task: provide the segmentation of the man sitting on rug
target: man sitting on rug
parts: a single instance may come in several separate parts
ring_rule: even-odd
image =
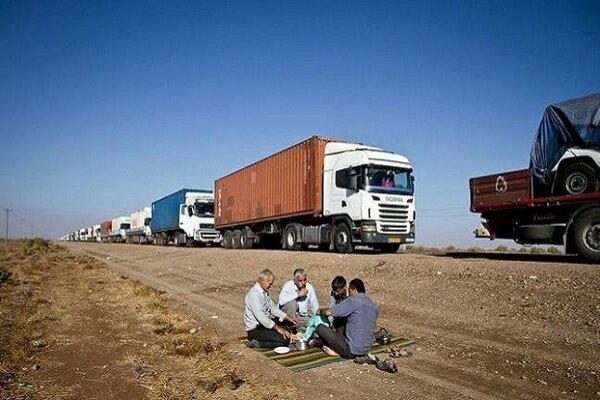
[[[366,296],[364,282],[359,279],[353,279],[349,284],[349,295],[350,297],[334,305],[330,308],[321,309],[321,314],[336,318],[343,317],[347,317],[345,334],[342,334],[325,325],[319,325],[315,330],[324,343],[324,350],[330,354],[332,350],[340,356],[349,359],[366,354],[371,348],[374,340],[374,336],[373,332],[375,328],[378,315],[378,311],[376,306],[370,298]]]
[[[287,346],[291,337],[291,333],[281,324],[285,321],[293,325],[297,324],[296,318],[288,316],[285,312],[281,311],[270,298],[268,292],[275,280],[274,275],[270,269],[265,269],[259,273],[257,282],[248,292],[245,298],[245,307],[244,318],[245,328],[249,342],[249,347],[273,348],[280,346]],[[277,318],[279,323],[275,322]]]
[[[330,308],[339,303],[347,298],[347,284],[346,279],[342,276],[337,276],[332,280],[331,285],[330,299],[329,306]],[[335,331],[343,335],[347,321],[347,317],[329,317],[331,326],[333,327]]]
[[[307,275],[304,269],[298,268],[293,273],[293,279],[285,283],[282,288],[279,298],[279,305],[280,309],[290,316],[297,317],[299,329],[305,330],[308,321],[309,313],[313,314],[317,313],[319,306],[314,287],[307,281]]]

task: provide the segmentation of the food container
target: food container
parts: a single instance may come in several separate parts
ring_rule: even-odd
[[[290,344],[290,348],[294,351],[300,351],[307,350],[308,348],[308,344],[306,341],[302,340],[293,342]]]

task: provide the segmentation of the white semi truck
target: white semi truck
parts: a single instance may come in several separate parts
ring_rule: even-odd
[[[124,243],[126,240],[126,232],[130,227],[130,216],[120,216],[122,217],[113,218],[112,221],[111,230],[109,235],[110,239],[110,242],[117,243]]]
[[[151,207],[145,207],[140,209],[130,215],[130,229],[127,230],[126,234],[127,240],[126,238],[127,243],[144,244],[152,243],[152,235],[150,227],[151,219]]]
[[[219,245],[221,241],[221,234],[214,229],[214,197],[212,191],[193,189],[182,189],[152,203],[152,217],[150,225],[154,244],[159,245],[166,245],[171,243],[177,246],[188,245],[188,246],[214,244]]]
[[[415,242],[415,217],[416,217],[412,166],[407,158],[402,155],[367,145],[315,136],[216,180],[215,184],[216,202],[216,228],[223,233],[223,245],[227,248],[250,248],[254,246],[277,247],[295,251],[316,244],[323,250],[330,249],[344,253],[352,252],[355,245],[365,245],[387,252],[396,252],[402,244]]]

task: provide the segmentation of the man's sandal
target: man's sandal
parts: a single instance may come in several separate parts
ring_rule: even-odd
[[[354,362],[360,364],[376,364],[380,361],[377,356],[370,353],[368,353],[365,355],[354,358]]]

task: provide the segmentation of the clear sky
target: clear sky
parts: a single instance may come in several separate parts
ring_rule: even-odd
[[[479,217],[469,213],[468,177],[527,167],[532,139],[546,105],[600,91],[600,1],[458,1],[454,2],[252,1],[129,2],[125,1],[42,1],[4,0],[0,2],[0,208],[11,208],[11,236],[29,235],[33,225],[38,234],[53,237],[121,215],[126,215],[181,187],[213,188],[213,179],[315,134],[357,140],[406,155],[414,163],[417,191],[417,244],[470,246],[488,244],[471,236]],[[1,212],[0,233],[4,234],[5,212]]]

